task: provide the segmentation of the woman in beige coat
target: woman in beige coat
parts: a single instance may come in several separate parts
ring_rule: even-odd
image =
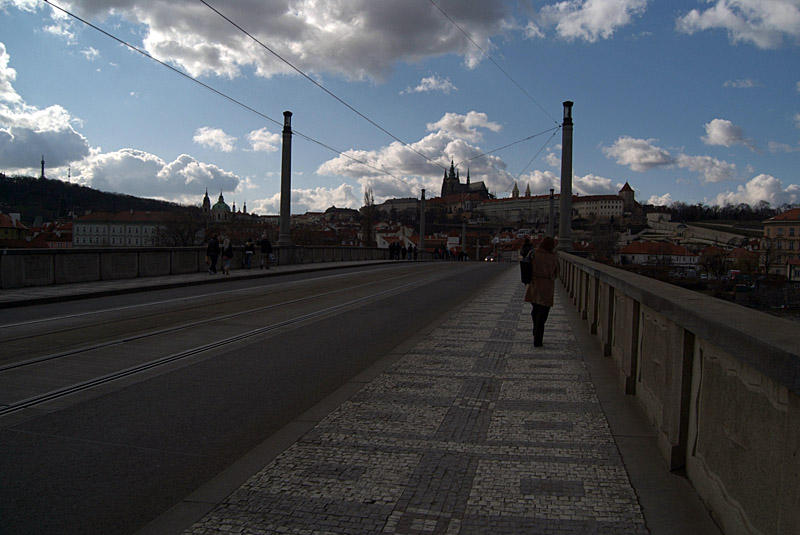
[[[532,303],[532,311],[534,346],[541,347],[543,343],[544,326],[554,299],[554,293],[555,279],[558,273],[558,265],[557,256],[553,251],[555,243],[552,237],[546,237],[535,251],[532,263],[532,278],[526,289],[525,300]]]

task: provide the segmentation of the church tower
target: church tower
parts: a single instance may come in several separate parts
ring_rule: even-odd
[[[210,215],[211,211],[211,207],[210,198],[209,199],[207,188],[206,189],[205,194],[202,203],[202,208],[203,214],[207,216]]]

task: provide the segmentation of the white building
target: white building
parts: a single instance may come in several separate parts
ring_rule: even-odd
[[[74,221],[73,228],[73,247],[150,247],[158,245],[160,229],[172,218],[168,212],[136,212],[131,210],[126,212],[111,213],[107,212],[98,212],[85,215]]]

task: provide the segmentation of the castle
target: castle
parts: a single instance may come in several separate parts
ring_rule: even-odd
[[[466,185],[460,182],[460,173],[455,168],[454,163],[451,159],[451,165],[449,172],[445,171],[442,184],[441,195],[442,198],[455,194],[477,194],[484,199],[489,199],[490,195],[483,181],[475,182],[470,182],[469,169],[467,172]]]

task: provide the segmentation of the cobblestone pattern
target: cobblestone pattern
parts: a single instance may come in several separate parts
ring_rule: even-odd
[[[543,348],[532,347],[530,308],[523,300],[515,269],[510,272],[450,318],[392,367],[335,411],[185,533],[190,534],[232,533],[351,534],[380,533],[405,534],[502,534],[506,533],[567,534],[647,534],[642,514],[558,299],[549,315]]]

